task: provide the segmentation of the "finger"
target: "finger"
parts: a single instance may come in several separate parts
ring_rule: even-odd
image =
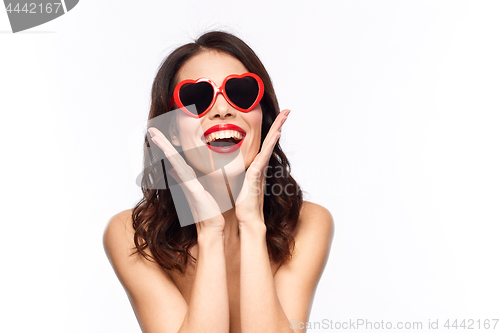
[[[269,138],[276,134],[273,134],[277,132],[278,132],[286,119],[288,114],[290,110],[284,110],[280,112],[280,114],[276,118],[273,123],[268,133],[267,134],[265,139],[263,143],[263,147],[269,140]]]
[[[274,136],[276,132],[280,131],[290,112],[290,110],[286,109],[280,112],[280,113],[273,123],[263,143],[263,147],[269,140],[269,138]]]
[[[169,161],[178,172],[187,167],[189,167],[185,161],[161,131],[153,127],[149,127],[148,131],[151,135],[153,141],[165,154]]]
[[[172,155],[176,153],[175,149],[162,132],[157,129],[153,127],[147,128],[153,142],[167,155]]]
[[[269,137],[269,141],[267,143],[263,144],[261,151],[256,157],[252,165],[257,168],[261,173],[265,167],[268,163],[273,151],[278,139],[281,135],[281,132],[277,131],[272,137]]]
[[[180,178],[180,183],[185,183],[196,178],[194,171],[192,169],[186,162],[183,158],[177,151],[163,134],[163,133],[151,126],[148,130],[152,137],[153,142],[163,151],[175,171],[175,173],[178,177],[178,179],[174,178],[178,183]]]

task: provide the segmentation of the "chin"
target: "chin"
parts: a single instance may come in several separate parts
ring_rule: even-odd
[[[243,174],[248,167],[250,165],[246,163],[242,150],[239,149],[229,154],[212,154],[215,170],[223,168],[224,172],[227,177],[234,177],[241,174]]]
[[[217,153],[209,149],[205,146],[184,150],[184,154],[187,162],[196,172],[198,177],[202,177],[218,171],[223,168],[226,175],[228,177],[243,173],[250,163],[246,164],[242,154],[242,150],[238,149],[230,153]]]

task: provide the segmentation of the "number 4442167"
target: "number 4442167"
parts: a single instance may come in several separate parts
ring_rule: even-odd
[[[449,329],[456,329],[460,328],[465,329],[496,329],[499,319],[493,319],[475,320],[471,319],[465,320],[465,319],[460,322],[457,319],[452,322],[452,321],[448,319],[443,326]]]
[[[8,3],[6,9],[8,13],[16,12],[17,13],[21,13],[21,12],[34,14],[39,13],[58,13],[62,3],[47,3],[45,4],[27,3],[22,4],[18,3]]]

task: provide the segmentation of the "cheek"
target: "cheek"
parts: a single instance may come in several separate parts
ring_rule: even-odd
[[[177,118],[177,128],[176,128],[180,141],[180,145],[183,147],[199,146],[202,145],[201,136],[203,134],[200,121],[199,119],[188,116],[181,112],[183,114],[179,114]]]
[[[257,108],[250,112],[248,114],[247,122],[249,126],[254,134],[256,140],[260,142],[261,136],[262,119],[263,117],[261,108],[259,106],[257,111]]]
[[[212,172],[211,158],[205,144],[201,139],[203,135],[200,119],[191,117],[182,113],[177,117],[177,128],[180,146],[185,158],[185,162],[193,168],[199,171],[203,174],[207,174]]]

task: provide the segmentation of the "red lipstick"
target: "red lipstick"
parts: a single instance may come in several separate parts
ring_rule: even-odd
[[[202,139],[208,147],[211,150],[217,153],[231,153],[237,150],[241,147],[243,141],[246,135],[246,133],[243,129],[233,124],[224,123],[218,124],[213,126],[206,130]],[[221,131],[225,131],[230,130],[239,132],[243,137],[237,144],[233,144],[223,147],[210,145],[210,144],[206,142],[206,137],[212,133]]]

